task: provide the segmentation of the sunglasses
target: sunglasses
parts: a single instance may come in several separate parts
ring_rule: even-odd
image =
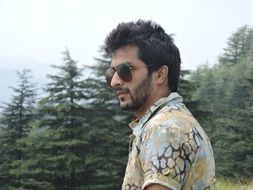
[[[131,67],[128,63],[124,63],[122,64],[121,64],[114,68],[109,68],[107,69],[105,74],[106,78],[106,79],[108,86],[111,86],[111,81],[116,71],[118,75],[124,82],[130,82],[132,79],[132,69],[133,71],[132,65]],[[154,65],[146,65],[146,67],[149,67]]]
[[[116,71],[118,75],[124,82],[130,82],[132,79],[132,74],[131,69],[129,65],[130,64],[124,63],[122,64],[121,64],[114,68],[109,68],[107,69],[105,74],[107,83],[110,87],[111,85],[111,81]]]

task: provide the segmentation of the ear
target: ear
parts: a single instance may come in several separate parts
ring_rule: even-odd
[[[168,76],[169,71],[168,66],[164,65],[156,72],[156,84],[159,85],[159,86],[164,84],[165,82],[167,86]]]

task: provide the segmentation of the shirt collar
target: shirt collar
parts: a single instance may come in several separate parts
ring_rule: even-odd
[[[171,106],[182,103],[182,98],[178,93],[174,92],[167,97],[162,98],[157,101],[154,105],[150,107],[147,111],[139,120],[137,119],[133,120],[129,125],[132,130],[133,130],[133,134],[136,136],[139,136],[142,129],[146,122],[159,110],[166,105],[169,106]]]

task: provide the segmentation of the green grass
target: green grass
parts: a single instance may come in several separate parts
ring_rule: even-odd
[[[217,190],[253,190],[253,180],[252,180],[246,184],[240,184],[239,182],[228,180],[222,179],[218,179],[216,183]]]

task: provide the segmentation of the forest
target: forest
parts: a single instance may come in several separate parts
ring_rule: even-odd
[[[29,68],[17,72],[18,81],[16,86],[12,87],[13,93],[9,102],[1,103],[0,126],[0,190],[120,190],[127,161],[129,136],[131,132],[128,124],[134,116],[129,113],[121,111],[117,98],[112,90],[107,86],[104,74],[110,63],[110,58],[101,50],[101,57],[95,59],[95,65],[79,67],[76,60],[71,57],[70,50],[66,49],[62,55],[63,59],[62,63],[53,65],[55,73],[48,75],[48,82],[43,88],[43,93],[38,93],[38,88],[33,82],[32,73]],[[184,102],[198,120],[208,135],[213,146],[216,164],[216,173],[217,179],[227,179],[243,185],[253,181],[253,28],[249,26],[242,26],[228,37],[226,46],[217,59],[217,63],[213,66],[201,65],[195,70],[181,70],[179,93],[184,97]],[[88,77],[83,74],[87,70],[91,73]]]

